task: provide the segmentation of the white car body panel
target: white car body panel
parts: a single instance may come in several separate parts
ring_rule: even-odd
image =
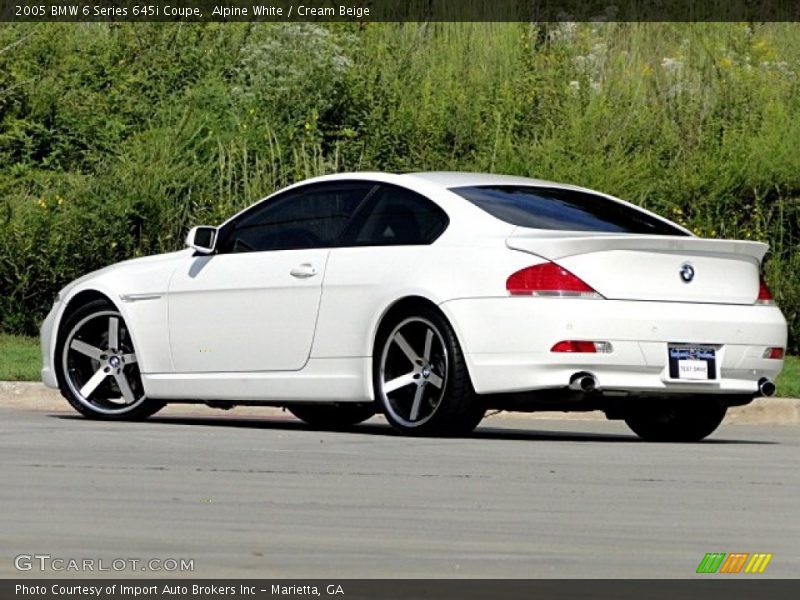
[[[317,401],[334,402],[363,402],[372,400],[372,392],[365,387],[364,380],[370,372],[371,359],[367,357],[357,358],[327,359],[309,359],[302,371],[283,371],[239,373],[192,373],[152,374],[142,375],[148,395],[161,399],[174,400],[200,399],[205,400],[256,402],[260,401],[304,403]]]
[[[474,249],[444,246],[433,253],[428,246],[408,246],[404,247],[375,247],[366,252],[361,248],[344,248],[332,250],[328,264],[318,327],[312,357],[329,358],[340,356],[371,356],[375,332],[380,319],[389,307],[402,297],[418,296],[439,304],[458,298],[476,298],[496,295],[498,290],[505,290],[506,274],[538,262],[520,253],[510,253],[499,247],[487,249]],[[341,319],[343,309],[347,311],[348,319]]]
[[[786,347],[786,322],[777,307],[755,305],[760,261],[766,251],[766,244],[686,237],[617,235],[523,229],[499,220],[452,192],[448,187],[490,184],[541,186],[596,192],[573,186],[515,177],[458,173],[391,174],[360,173],[332,175],[302,182],[288,189],[315,182],[359,179],[403,186],[432,200],[448,214],[450,225],[432,245],[341,248],[197,256],[190,250],[124,262],[82,277],[65,288],[42,326],[43,381],[52,388],[58,385],[52,368],[59,327],[67,304],[87,290],[105,295],[119,308],[131,331],[147,396],[166,399],[283,402],[361,402],[372,399],[372,355],[376,332],[384,315],[396,302],[408,297],[421,297],[440,307],[458,336],[476,392],[489,394],[563,388],[577,371],[593,373],[602,388],[631,392],[755,393],[760,377],[775,378],[784,361],[761,358],[767,347]],[[609,300],[509,297],[505,285],[509,274],[550,259],[571,270]],[[719,348],[718,377],[715,381],[675,382],[665,375],[667,343],[713,344]],[[550,353],[553,343],[567,338],[611,341],[614,353],[581,355]],[[680,282],[677,269],[688,259],[698,269],[697,287]],[[317,274],[307,278],[292,277],[289,271],[301,264],[312,264]]]
[[[169,286],[169,328],[173,363],[175,372],[228,372],[297,371],[305,366],[311,351],[329,249],[260,252],[194,257],[177,265]],[[296,278],[290,272],[300,268],[308,269],[308,278]]]
[[[595,376],[599,387],[609,390],[637,390],[651,392],[756,393],[758,380],[764,377],[775,379],[783,361],[761,358],[768,347],[786,347],[786,328],[782,313],[774,306],[746,306],[628,301],[517,297],[457,300],[443,304],[442,309],[455,326],[461,342],[468,351],[466,358],[473,384],[478,393],[498,393],[528,390],[533,380],[543,389],[564,386],[575,372],[586,372]],[[670,380],[667,368],[667,347],[669,343],[713,345],[718,348],[718,379],[711,381],[687,382]],[[611,342],[614,352],[607,354],[556,354],[549,351],[557,341],[575,339]]]
[[[519,228],[507,240],[508,247],[537,255],[556,262],[579,277],[608,299],[649,300],[671,302],[703,302],[753,305],[758,294],[758,281],[760,262],[769,247],[765,243],[725,240],[709,240],[690,237],[681,238],[665,236],[583,234],[576,232],[561,232],[561,237],[543,236],[538,231]],[[697,275],[690,285],[680,280],[679,271],[682,264],[691,264]]]

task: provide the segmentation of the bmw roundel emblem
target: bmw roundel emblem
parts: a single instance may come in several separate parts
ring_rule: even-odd
[[[679,272],[681,279],[686,283],[690,283],[694,278],[695,274],[695,270],[693,266],[689,263],[685,263],[681,265]]]

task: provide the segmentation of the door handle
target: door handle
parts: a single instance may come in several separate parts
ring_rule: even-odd
[[[314,266],[308,263],[304,263],[295,267],[290,271],[290,275],[296,278],[301,279],[306,279],[315,276],[317,272]]]

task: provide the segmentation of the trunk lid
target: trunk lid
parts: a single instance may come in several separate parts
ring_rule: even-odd
[[[760,273],[760,263],[769,246],[760,242],[706,239],[696,237],[551,231],[535,230],[518,227],[506,241],[508,248],[533,254],[561,265],[608,299],[736,304],[753,304],[758,296]]]

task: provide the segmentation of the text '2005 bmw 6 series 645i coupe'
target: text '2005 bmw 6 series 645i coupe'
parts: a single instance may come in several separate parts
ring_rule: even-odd
[[[169,402],[205,402],[213,405],[260,404],[284,407],[315,427],[347,427],[380,412],[400,431],[421,434],[462,434],[474,430],[488,409],[523,411],[604,411],[608,417],[622,419],[643,439],[660,441],[698,441],[716,430],[728,408],[773,395],[787,340],[786,322],[759,274],[767,244],[748,241],[700,239],[678,225],[628,203],[587,189],[520,177],[463,173],[354,173],[319,177],[291,186],[251,206],[218,227],[194,227],[183,251],[127,261],[89,274],[63,288],[42,327],[43,378],[85,416],[101,419],[147,418]]]

